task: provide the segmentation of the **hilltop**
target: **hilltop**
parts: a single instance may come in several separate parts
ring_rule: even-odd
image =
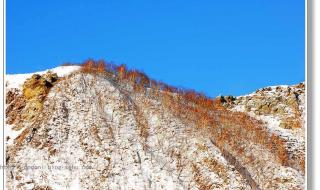
[[[127,69],[125,65],[118,66],[100,61],[89,60],[81,65],[63,66],[39,73],[10,75],[6,76],[6,124],[5,128],[6,146],[6,166],[15,166],[6,170],[6,189],[178,189],[305,189],[305,88],[304,83],[291,86],[278,86],[262,88],[248,95],[236,97],[230,96],[221,96],[213,99],[192,90],[180,89],[149,78],[145,73]]]

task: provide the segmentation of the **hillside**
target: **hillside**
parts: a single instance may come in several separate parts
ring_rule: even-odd
[[[6,171],[6,189],[62,190],[67,189],[219,189],[305,189],[305,120],[304,83],[292,86],[282,86],[263,88],[249,95],[237,97],[225,96],[212,99],[191,90],[179,89],[151,79],[142,72],[128,69],[123,65],[117,66],[100,61],[89,60],[81,66],[62,66],[51,70],[34,74],[7,75],[6,80],[6,124],[5,128],[6,146],[6,165],[10,167]]]

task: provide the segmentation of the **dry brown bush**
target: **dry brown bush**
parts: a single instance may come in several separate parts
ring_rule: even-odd
[[[95,66],[95,62],[92,60],[90,59],[86,61],[82,64],[82,69],[81,71],[85,73],[93,73],[97,71],[96,67]]]
[[[125,77],[126,79],[127,69],[125,64],[122,64],[115,69],[117,69],[117,73],[120,80],[124,79]]]
[[[198,166],[195,165],[197,164],[193,164],[192,166],[192,170],[194,175],[193,177],[196,182],[196,185],[197,183],[199,189],[204,190],[208,190],[213,189],[214,185],[207,179],[203,176],[201,171],[200,170]]]

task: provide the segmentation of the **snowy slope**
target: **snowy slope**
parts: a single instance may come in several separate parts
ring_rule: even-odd
[[[286,85],[272,86],[260,89],[248,95],[238,97],[231,103],[227,106],[230,110],[235,111],[244,112],[252,117],[265,123],[265,126],[271,135],[273,134],[283,139],[286,145],[291,161],[290,165],[296,168],[302,165],[298,162],[305,159],[306,142],[305,129],[306,118],[305,113],[305,83],[299,83],[301,84],[290,86]],[[268,105],[265,110],[263,108],[264,105]],[[295,122],[287,122],[292,120]],[[297,126],[293,125],[297,123]]]
[[[240,173],[239,164],[242,164],[245,169],[259,185],[261,189],[302,189],[304,185],[303,175],[291,167],[284,167],[273,161],[272,154],[264,151],[259,145],[252,144],[243,150],[257,159],[250,164],[245,158],[238,158],[238,166],[231,162],[225,151],[214,145],[206,131],[197,129],[194,123],[187,123],[173,114],[168,108],[164,106],[162,100],[149,97],[142,93],[134,93],[128,88],[124,88],[111,78],[99,75],[84,74],[80,72],[72,73],[80,68],[75,66],[68,66],[52,69],[60,75],[66,78],[55,84],[50,91],[44,102],[43,109],[36,119],[31,122],[21,122],[25,125],[18,131],[14,130],[15,124],[6,126],[6,136],[10,136],[7,142],[7,166],[16,166],[11,170],[6,170],[7,189],[164,189],[252,189],[247,178]],[[33,74],[7,75],[7,91],[13,88],[21,89],[23,82]],[[229,109],[240,110],[241,104],[235,106]]]

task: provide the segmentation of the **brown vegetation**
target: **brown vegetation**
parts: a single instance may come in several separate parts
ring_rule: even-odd
[[[220,147],[224,147],[230,150],[241,155],[244,151],[244,147],[246,144],[255,143],[259,144],[267,150],[275,154],[278,159],[280,164],[287,165],[289,160],[286,144],[279,136],[272,135],[263,127],[261,122],[256,120],[244,113],[238,112],[232,112],[226,109],[222,104],[221,100],[210,98],[203,94],[191,90],[173,87],[162,82],[151,79],[145,74],[143,72],[135,70],[130,70],[123,64],[119,66],[116,66],[110,63],[106,63],[102,61],[97,61],[89,60],[82,64],[82,72],[87,73],[111,73],[120,83],[132,85],[134,91],[140,93],[148,93],[148,95],[159,97],[170,111],[178,117],[189,122],[195,123],[198,128],[209,129],[211,135]],[[142,132],[143,136],[147,135],[146,131]],[[300,170],[303,171],[304,169],[301,164]]]
[[[192,167],[193,172],[194,176],[193,177],[198,186],[199,189],[204,190],[209,190],[211,189],[221,187],[216,184],[214,184],[210,183],[210,180],[206,179],[202,174],[202,173],[199,168],[196,164],[193,164]]]

